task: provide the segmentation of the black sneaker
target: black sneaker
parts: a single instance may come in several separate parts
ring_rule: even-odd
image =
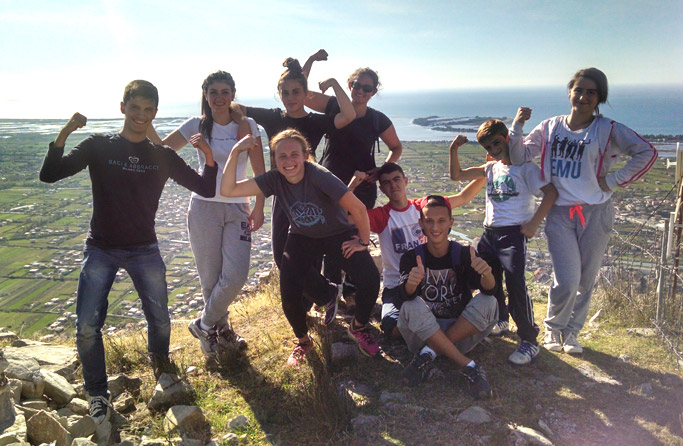
[[[109,401],[108,396],[93,396],[88,399],[89,407],[89,414],[92,419],[99,425],[103,423],[108,420],[111,412],[112,405]]]
[[[227,350],[232,350],[241,351],[247,349],[247,344],[246,340],[234,331],[229,324],[217,326],[217,334],[216,338],[219,346]]]
[[[409,364],[402,372],[402,379],[405,384],[409,386],[415,386],[420,383],[426,381],[433,367],[433,360],[430,354],[426,353],[421,353],[423,354],[416,355]]]
[[[155,379],[158,380],[161,374],[166,373],[176,375],[178,374],[178,368],[172,360],[167,356],[149,352],[148,354],[149,362],[152,368]]]
[[[475,364],[474,367],[467,366],[462,369],[461,372],[465,377],[469,392],[476,399],[486,399],[491,397],[491,388],[486,378],[486,375],[483,369],[479,366]]]

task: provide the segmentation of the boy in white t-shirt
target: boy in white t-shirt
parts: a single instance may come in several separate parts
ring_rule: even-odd
[[[477,141],[488,151],[487,163],[481,166],[461,169],[456,150],[468,140],[460,134],[451,145],[451,159],[450,172],[452,180],[470,180],[483,177],[487,178],[485,230],[477,246],[478,254],[492,267],[497,283],[501,283],[504,271],[509,304],[505,306],[505,296],[500,285],[496,294],[499,306],[498,333],[507,331],[509,313],[518,327],[517,333],[521,340],[517,350],[508,358],[511,363],[518,365],[528,364],[539,354],[537,338],[540,329],[534,321],[532,302],[528,294],[525,281],[526,241],[532,237],[557,198],[557,190],[550,182],[542,179],[540,168],[531,162],[516,166],[511,164],[509,153],[509,138],[507,126],[501,121],[493,119],[482,124],[477,133]],[[529,108],[522,107],[518,111],[514,121],[522,125],[532,116]],[[543,199],[535,211],[535,199],[542,191]]]
[[[387,162],[379,168],[377,174],[380,190],[388,197],[389,202],[383,206],[368,210],[371,231],[378,233],[383,265],[383,280],[381,328],[385,335],[397,338],[401,337],[397,325],[400,307],[399,288],[400,273],[399,268],[400,259],[403,254],[421,244],[426,243],[426,239],[419,224],[420,212],[426,201],[426,197],[415,199],[407,199],[406,188],[409,180],[400,166],[392,162]],[[482,178],[472,182],[456,195],[445,196],[451,209],[468,204],[486,183]],[[355,185],[352,179],[351,188]]]

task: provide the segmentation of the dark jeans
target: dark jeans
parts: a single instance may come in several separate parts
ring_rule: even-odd
[[[282,259],[280,275],[280,284],[283,310],[297,338],[303,337],[308,331],[306,323],[306,306],[303,290],[306,283],[307,296],[315,296],[315,303],[325,305],[337,289],[320,273],[315,261],[325,255],[327,264],[335,268],[342,269],[353,276],[357,288],[356,301],[356,320],[363,325],[369,321],[371,312],[378,295],[380,278],[379,273],[368,251],[355,252],[348,260],[343,257],[341,247],[343,242],[350,239],[357,231],[352,231],[323,238],[312,238],[297,234],[289,234]]]
[[[380,326],[382,331],[385,335],[391,335],[398,322],[401,301],[399,287],[392,288],[384,288],[382,294],[382,303],[381,322]]]
[[[108,295],[119,267],[125,269],[130,276],[141,301],[148,328],[148,351],[164,357],[168,357],[171,324],[168,309],[167,288],[165,275],[166,269],[156,243],[151,245],[129,249],[104,249],[93,246],[86,246],[79,279],[77,297],[76,343],[85,383],[84,387],[89,396],[105,396],[107,392],[107,380],[104,349],[101,330],[106,318],[108,306]]]
[[[518,334],[521,339],[536,344],[539,328],[534,321],[533,306],[527,290],[525,279],[526,247],[526,238],[521,233],[519,225],[494,228],[486,228],[477,246],[478,255],[491,266],[497,285],[496,297],[499,307],[499,320],[508,321],[508,314],[512,316],[518,328]],[[502,284],[503,272],[505,276],[505,282],[508,295],[508,305],[506,306]]]

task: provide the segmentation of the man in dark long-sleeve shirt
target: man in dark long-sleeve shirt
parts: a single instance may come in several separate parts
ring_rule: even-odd
[[[204,141],[192,141],[205,153],[207,162],[200,176],[170,148],[156,145],[147,139],[146,132],[157,112],[158,98],[157,89],[150,82],[138,80],[126,85],[121,111],[124,115],[123,129],[118,134],[89,136],[64,156],[64,146],[69,135],[86,124],[86,118],[77,112],[66,124],[48,150],[40,172],[41,181],[52,183],[88,168],[92,184],[93,212],[85,248],[77,295],[76,341],[90,404],[90,414],[99,424],[108,418],[110,404],[108,400],[107,379],[101,329],[105,321],[107,309],[107,297],[119,268],[124,268],[129,274],[139,295],[148,326],[148,349],[155,365],[167,363],[170,335],[170,320],[168,312],[165,267],[157,245],[154,220],[163,188],[168,178],[205,197],[214,197],[217,168],[210,149]]]

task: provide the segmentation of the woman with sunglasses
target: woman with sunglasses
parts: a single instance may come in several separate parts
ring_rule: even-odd
[[[369,100],[377,93],[380,83],[377,73],[369,68],[359,68],[348,77],[348,84],[351,94],[351,102],[355,111],[355,120],[348,125],[330,132],[320,163],[341,179],[344,184],[348,184],[356,170],[366,172],[368,176],[365,183],[358,186],[354,192],[368,209],[373,208],[377,197],[377,168],[374,157],[375,144],[379,148],[379,138],[387,145],[390,151],[385,162],[398,162],[402,152],[402,146],[391,120],[384,114],[368,106]],[[305,103],[311,109],[328,114],[339,110],[340,104],[337,99],[321,93],[311,92],[307,97]],[[321,49],[309,58],[302,69],[307,78],[314,61],[328,60],[326,51]]]
[[[311,113],[304,110],[304,99],[309,92],[307,80],[297,59],[287,58],[283,64],[286,68],[279,79],[277,89],[285,110],[278,108],[269,109],[265,108],[251,107],[233,103],[231,107],[232,115],[235,120],[239,121],[246,116],[253,119],[264,128],[269,138],[288,128],[296,129],[304,136],[312,150],[315,159],[315,150],[324,135],[341,128],[353,121],[355,117],[355,112],[348,97],[335,79],[327,79],[319,84],[322,91],[332,88],[335,93],[339,106],[336,111],[326,114]],[[275,263],[280,268],[281,260],[289,229],[289,223],[283,208],[274,197],[272,213],[272,247]],[[275,169],[274,153],[271,147],[271,169]]]

